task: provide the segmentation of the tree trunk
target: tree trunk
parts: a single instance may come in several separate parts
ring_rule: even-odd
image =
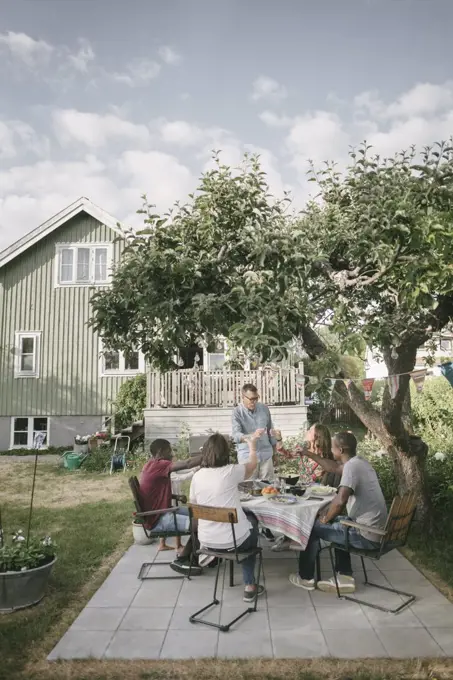
[[[399,347],[396,355],[389,348],[383,352],[389,375],[400,375],[399,388],[395,398],[391,398],[388,384],[385,388],[381,413],[364,399],[363,393],[353,382],[348,389],[342,381],[337,383],[336,390],[369,430],[380,440],[393,461],[397,483],[398,493],[403,494],[410,490],[415,491],[418,499],[417,516],[426,528],[430,526],[431,504],[427,489],[425,475],[425,465],[427,453],[427,446],[420,438],[415,436],[413,432],[410,407],[410,372],[414,369],[418,343],[405,343],[403,347]],[[314,359],[322,354],[323,341],[310,329],[302,334],[305,347],[310,357]]]

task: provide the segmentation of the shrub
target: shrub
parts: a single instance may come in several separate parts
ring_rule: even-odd
[[[180,431],[178,435],[176,444],[172,448],[174,457],[178,460],[182,460],[188,458],[190,453],[190,435],[191,433],[190,428],[187,423],[183,423],[181,427]]]
[[[122,428],[130,426],[133,422],[138,421],[143,419],[143,412],[146,406],[146,374],[139,374],[121,385],[114,403],[115,427],[118,431]]]
[[[88,472],[104,472],[109,468],[112,454],[114,450],[110,447],[104,446],[106,447],[99,447],[90,452],[82,465],[82,469]]]

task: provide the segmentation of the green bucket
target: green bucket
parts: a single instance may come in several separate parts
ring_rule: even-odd
[[[80,454],[72,452],[67,452],[62,455],[63,460],[63,464],[66,469],[71,470],[75,470],[79,469],[82,463],[86,456],[84,454]]]

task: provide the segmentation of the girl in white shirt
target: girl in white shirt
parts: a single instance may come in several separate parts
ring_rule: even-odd
[[[229,464],[229,445],[225,437],[218,433],[211,436],[204,445],[201,469],[193,476],[190,492],[190,502],[194,504],[236,509],[238,521],[234,526],[236,542],[239,552],[256,548],[258,544],[258,535],[257,524],[252,524],[245,514],[241,506],[238,484],[251,477],[257,466],[256,442],[264,431],[258,430],[248,438],[250,457],[246,464]],[[231,524],[202,520],[198,521],[198,538],[202,546],[221,552],[231,551],[234,547]],[[256,556],[252,556],[241,562],[245,590],[243,599],[247,602],[252,602],[265,591],[263,586],[257,587],[255,581],[255,568]]]

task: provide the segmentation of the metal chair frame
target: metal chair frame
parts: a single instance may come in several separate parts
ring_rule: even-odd
[[[231,527],[234,547],[229,552],[220,552],[206,548],[201,548],[197,551],[198,555],[207,555],[217,558],[218,562],[212,601],[189,617],[191,623],[198,623],[215,628],[223,632],[228,632],[232,626],[248,614],[257,611],[258,594],[255,598],[253,606],[246,609],[227,624],[217,624],[198,617],[212,607],[220,604],[217,593],[220,571],[223,562],[225,578],[227,563],[230,563],[230,586],[233,586],[233,572],[235,563],[239,565],[247,558],[254,555],[258,556],[258,571],[256,585],[258,590],[262,569],[262,549],[258,546],[251,550],[242,552],[238,550],[234,526],[237,522],[237,510],[233,508],[220,508],[189,504],[189,510],[191,521],[192,538],[194,542],[194,519],[205,519],[225,523],[229,522]],[[190,567],[188,576],[189,580],[192,572]]]
[[[415,514],[416,506],[415,493],[410,492],[401,497],[395,497],[392,503],[385,528],[381,530],[369,527],[349,520],[340,520],[345,530],[345,545],[332,543],[324,549],[328,549],[338,599],[347,600],[382,611],[396,615],[408,607],[416,600],[416,595],[369,581],[364,559],[367,557],[378,561],[384,555],[393,550],[404,546]],[[341,550],[360,557],[366,585],[406,598],[401,605],[392,609],[341,593],[335,566],[334,550]],[[376,550],[358,549],[349,544],[349,533],[351,528],[368,531],[380,536],[379,546]],[[317,565],[317,579],[321,581],[321,572],[320,561],[318,552]]]
[[[140,498],[140,487],[137,477],[129,477],[128,481],[132,492],[136,509],[135,516],[143,518],[163,515],[167,513],[173,513],[175,530],[164,532],[156,532],[152,529],[147,529],[143,523],[143,530],[147,538],[161,538],[191,536],[191,525],[188,530],[183,532],[177,529],[177,525],[176,514],[179,508],[179,502],[186,503],[187,499],[185,496],[172,494],[172,499],[176,501],[176,505],[170,508],[151,511],[143,511]],[[145,562],[142,564],[138,574],[138,579],[143,580],[163,580],[184,579],[184,574],[176,574],[171,573],[165,576],[151,576],[147,575],[153,566],[169,566],[173,561],[160,561],[158,562]]]

